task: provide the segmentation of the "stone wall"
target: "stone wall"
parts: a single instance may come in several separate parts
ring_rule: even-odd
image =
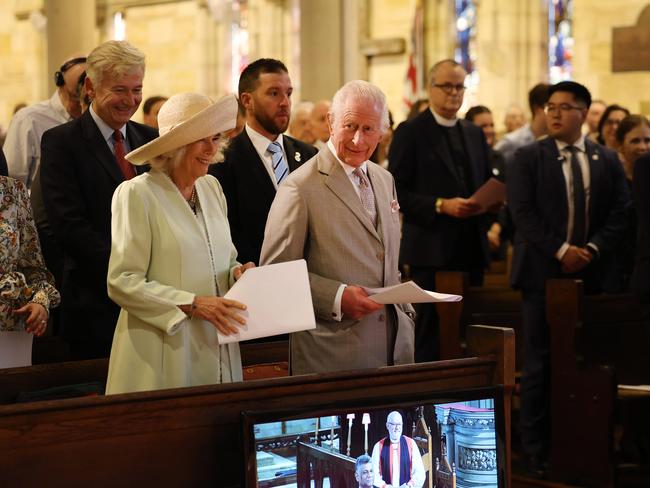
[[[365,77],[386,91],[390,108],[398,122],[404,118],[403,94],[415,0],[249,0],[250,58],[273,57],[285,60],[296,88],[294,100],[327,98],[344,82],[355,77]],[[127,38],[147,55],[144,96],[194,90],[216,97],[234,89],[230,41],[231,1],[183,0],[172,2],[97,0],[97,37],[100,42],[110,38],[112,13],[119,7],[125,13]],[[476,100],[492,108],[499,129],[502,125],[503,113],[512,102],[526,107],[527,90],[534,84],[547,79],[546,54],[546,2],[542,0],[475,0],[478,6],[478,65],[480,84]],[[588,86],[596,97],[628,106],[633,111],[650,112],[650,77],[647,72],[611,73],[611,43],[613,27],[633,26],[649,0],[575,0],[575,41],[574,78]],[[7,127],[13,107],[20,102],[32,103],[49,97],[46,36],[42,13],[43,0],[12,0],[10,8],[0,9],[0,125]],[[453,56],[455,42],[453,0],[424,0],[425,69],[441,58]],[[378,39],[396,37],[406,40],[407,53],[366,57],[360,54],[360,45],[365,38]],[[220,6],[217,11],[210,10],[210,5]],[[351,35],[356,26],[358,33]]]

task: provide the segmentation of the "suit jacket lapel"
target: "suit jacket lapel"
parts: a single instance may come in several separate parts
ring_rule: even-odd
[[[319,172],[327,176],[325,184],[351,211],[355,216],[374,237],[381,242],[381,239],[370,218],[367,212],[363,207],[359,197],[356,193],[350,180],[344,170],[329,149],[318,152],[319,161],[318,166]]]
[[[379,167],[372,163],[368,163],[368,174],[373,190],[375,198],[378,221],[379,236],[383,239],[390,231],[388,225],[390,217],[390,203],[392,199],[392,189],[387,186],[383,178],[380,177],[379,172]]]
[[[549,137],[541,141],[540,145],[543,153],[540,163],[543,165],[543,171],[548,171],[550,174],[551,188],[556,188],[559,194],[556,194],[555,197],[560,198],[560,207],[563,213],[560,217],[562,222],[568,222],[568,205],[567,184],[562,167],[564,161],[564,157],[558,150],[555,139]],[[554,198],[554,195],[541,195],[541,199]]]
[[[598,186],[603,176],[602,174],[604,166],[601,160],[604,156],[599,149],[598,145],[593,143],[587,139],[585,139],[585,148],[590,172],[589,177],[589,185],[590,189],[589,198],[589,207],[588,212],[589,218],[589,222],[594,222],[594,217],[593,212],[596,207],[595,203],[598,196],[598,191],[594,191]]]
[[[461,136],[465,146],[471,169],[474,186],[474,190],[480,188],[484,182],[484,177],[485,173],[480,162],[482,158],[479,154],[478,151],[483,148],[480,139],[469,140],[470,131],[466,127],[470,123],[464,120],[459,120],[458,123],[461,130]]]
[[[131,150],[136,149],[148,142],[143,136],[141,132],[137,130],[137,128],[132,122],[128,122],[126,126],[127,138]],[[135,170],[137,174],[141,174],[145,172],[149,169],[149,165],[134,165]]]
[[[429,123],[425,123],[426,130],[426,134],[424,134],[424,139],[429,141],[430,148],[444,164],[457,182],[458,182],[458,178],[452,157],[449,151],[447,142],[443,140],[445,136],[441,127],[437,122],[430,110],[426,109],[426,119]]]
[[[283,137],[283,143],[288,165],[290,172],[291,172],[298,168],[301,164],[305,162],[305,157],[299,150],[296,146],[291,138],[285,135]]]
[[[104,139],[99,129],[95,123],[88,109],[82,116],[80,123],[81,123],[83,137],[88,141],[88,146],[97,160],[107,172],[118,184],[124,181],[123,175],[116,162],[113,154],[109,148],[107,143]]]

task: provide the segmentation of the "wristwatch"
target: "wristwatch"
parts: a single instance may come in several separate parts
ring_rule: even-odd
[[[435,202],[435,210],[437,214],[442,214],[442,210],[443,198],[437,198]]]

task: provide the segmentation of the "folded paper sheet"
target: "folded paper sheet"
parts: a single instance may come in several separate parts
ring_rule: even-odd
[[[248,309],[240,314],[246,319],[246,325],[240,328],[240,333],[226,336],[219,333],[219,342],[223,344],[305,330],[315,328],[315,318],[306,263],[305,259],[258,267],[247,270],[226,294],[225,297],[245,304]]]
[[[382,288],[364,288],[372,300],[378,303],[385,304],[422,303],[437,302],[457,302],[462,300],[462,296],[449,294],[440,293],[424,290],[412,281],[409,281],[398,285]]]
[[[506,197],[506,185],[500,181],[493,177],[492,177],[479,188],[470,198],[481,205],[483,212],[487,211],[491,207],[497,204],[504,202]]]
[[[0,368],[31,366],[32,356],[32,349],[33,335],[23,331],[4,331],[0,333]]]

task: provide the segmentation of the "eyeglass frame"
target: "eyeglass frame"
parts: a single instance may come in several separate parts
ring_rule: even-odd
[[[399,427],[399,428],[403,428],[403,423],[399,423],[387,422],[387,428],[391,428],[395,429]]]
[[[567,113],[573,110],[579,110],[577,111],[587,110],[587,108],[583,106],[571,105],[567,103],[563,103],[556,105],[547,103],[543,105],[543,110],[546,115],[557,112],[562,113]]]
[[[440,84],[432,83],[431,86],[441,89],[445,93],[449,95],[453,94],[453,90],[455,89],[457,93],[462,93],[468,88],[463,84],[456,84],[456,85],[449,83]]]

